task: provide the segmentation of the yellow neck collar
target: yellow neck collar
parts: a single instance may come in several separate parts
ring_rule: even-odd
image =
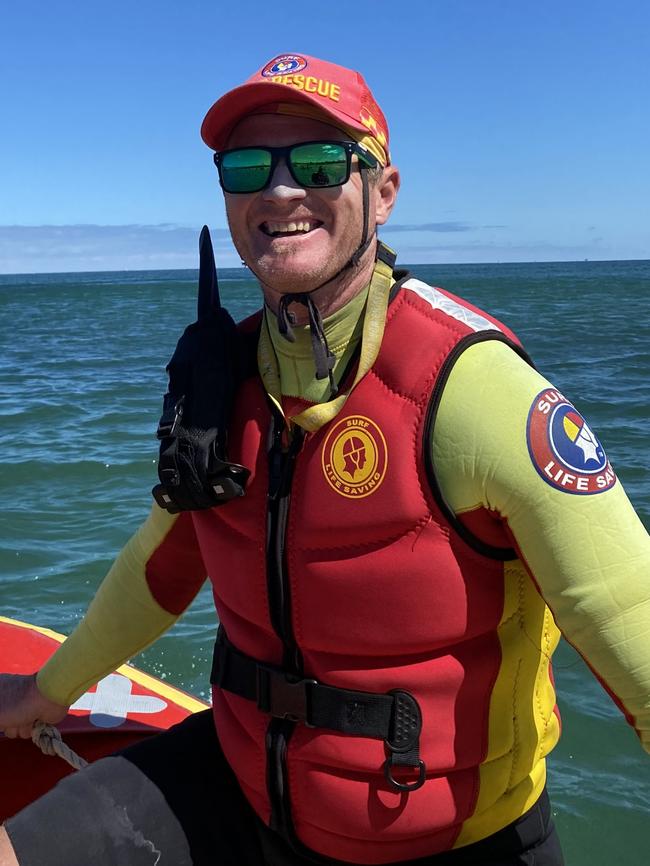
[[[393,271],[394,253],[384,245],[378,244],[378,255],[368,288],[323,323],[328,341],[337,358],[338,375],[342,375],[349,357],[359,339],[353,339],[363,318],[359,364],[355,378],[350,388],[327,402],[320,402],[286,419],[289,426],[297,425],[310,432],[316,431],[334,418],[341,410],[351,392],[374,364],[382,341]],[[301,393],[297,395],[309,399],[314,394],[312,381],[303,389],[304,375],[298,368],[300,359],[311,359],[311,349],[308,326],[294,328],[296,343],[288,344],[280,334],[275,316],[266,308],[258,345],[258,368],[266,390],[278,410],[284,415],[281,400],[282,394],[298,389]],[[281,380],[279,358],[291,357],[286,382],[284,366]],[[311,376],[319,390],[322,383],[314,379],[312,361]],[[349,330],[350,320],[355,322],[353,329]],[[343,335],[347,329],[347,340]]]

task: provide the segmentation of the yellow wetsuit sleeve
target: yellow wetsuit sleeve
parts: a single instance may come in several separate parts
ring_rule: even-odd
[[[66,706],[71,704],[88,688],[128,659],[152,643],[176,621],[198,592],[205,578],[205,574],[189,514],[171,515],[154,505],[148,518],[122,550],[100,586],[83,619],[73,632],[38,673],[37,682],[39,690],[49,699]]]
[[[574,645],[633,723],[645,749],[650,752],[650,539],[618,480],[612,488],[590,495],[576,495],[549,485],[535,468],[527,444],[526,430],[529,411],[537,394],[552,386],[506,345],[496,340],[472,345],[458,359],[445,386],[433,433],[433,463],[443,495],[457,516],[484,508],[504,519],[522,558],[567,640]]]

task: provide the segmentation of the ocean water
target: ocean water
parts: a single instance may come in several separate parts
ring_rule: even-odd
[[[195,318],[196,271],[143,271],[0,277],[0,613],[67,633],[73,628],[117,552],[148,512],[156,476],[157,443],[154,436],[166,383],[164,367],[184,326]],[[644,523],[650,525],[649,405],[650,401],[650,261],[479,265],[422,265],[411,268],[416,276],[462,295],[507,322],[520,336],[541,371],[576,404],[598,435]],[[549,787],[568,866],[639,866],[648,862],[650,847],[650,758],[642,751],[633,732],[574,651],[562,644],[556,655],[555,672],[564,727],[563,739],[551,757]],[[133,661],[142,668],[205,698],[216,619],[207,587],[175,628]],[[236,319],[259,306],[258,288],[245,269],[229,269],[220,274],[222,298]]]

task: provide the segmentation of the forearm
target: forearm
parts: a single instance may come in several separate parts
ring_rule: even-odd
[[[650,542],[644,528],[633,510],[621,485],[617,485],[601,496],[593,497],[578,510],[537,507],[540,512],[533,530],[530,509],[513,508],[508,520],[522,557],[552,610],[556,621],[566,639],[577,649],[634,727],[646,751],[650,751]],[[564,495],[550,489],[549,499]],[[575,505],[572,497],[568,505]]]
[[[70,705],[89,687],[129,658],[152,643],[175,622],[197,593],[206,576],[191,528],[189,515],[171,516],[155,506],[148,519],[122,550],[100,587],[80,624],[40,671],[37,678],[38,689],[49,699],[64,705]]]

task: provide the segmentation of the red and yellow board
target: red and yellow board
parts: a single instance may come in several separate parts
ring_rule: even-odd
[[[208,705],[168,684],[127,665],[123,665],[88,691],[72,706],[68,715],[58,726],[64,740],[72,749],[88,761],[93,761],[176,724],[192,713],[206,709]],[[8,739],[0,734],[0,822],[45,792],[72,770],[62,759],[45,755],[29,740]],[[0,673],[30,674],[39,669],[65,638],[56,632],[0,616]]]

